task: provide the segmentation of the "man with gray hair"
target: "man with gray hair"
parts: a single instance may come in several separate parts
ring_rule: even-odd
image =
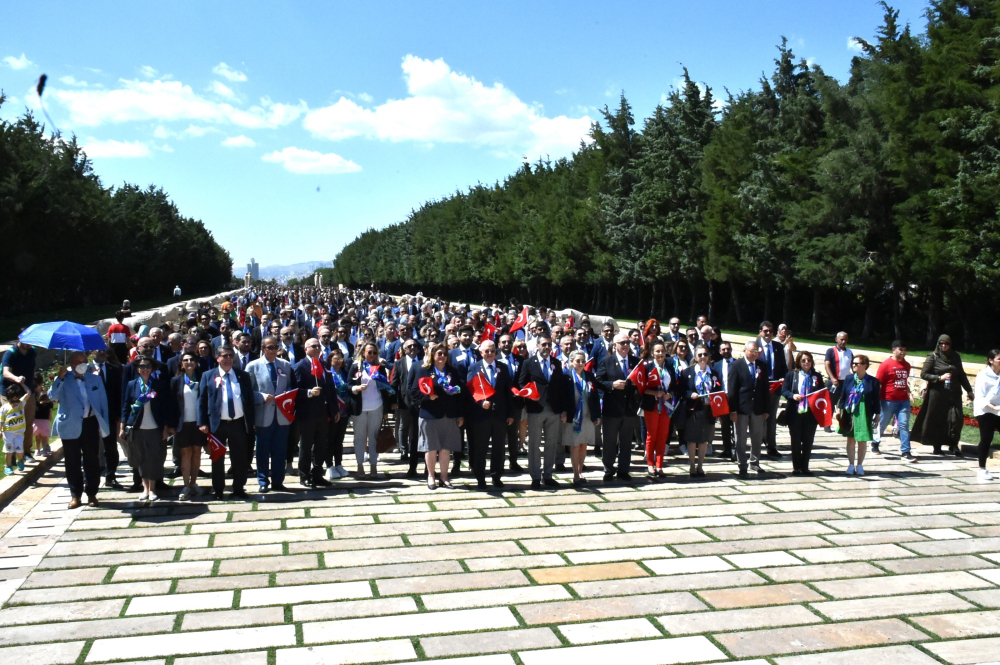
[[[759,350],[756,340],[750,340],[745,343],[743,360],[733,361],[729,370],[727,399],[729,403],[731,421],[735,424],[736,434],[736,450],[738,461],[740,478],[748,478],[748,464],[759,474],[764,473],[759,465],[761,443],[763,439],[765,421],[769,414],[768,410],[770,398],[768,377],[770,368],[758,358]],[[751,451],[748,459],[746,447],[748,432],[751,440]]]
[[[606,354],[601,360],[596,370],[596,379],[602,394],[602,413],[604,482],[613,482],[616,478],[630,483],[631,450],[634,431],[638,423],[639,396],[636,386],[627,378],[640,361],[630,350],[629,336],[623,331],[614,337],[615,350]]]

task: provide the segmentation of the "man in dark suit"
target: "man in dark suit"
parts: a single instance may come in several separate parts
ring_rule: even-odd
[[[198,369],[197,371],[199,375],[209,369],[208,361],[197,354],[197,345],[199,340],[198,336],[192,334],[184,338],[183,345],[180,352],[172,357],[167,363],[167,373],[168,377],[172,377],[178,374],[180,367],[180,360],[183,353],[194,353],[198,359]]]
[[[334,387],[329,373],[324,371],[322,377],[316,376],[313,372],[312,360],[321,358],[322,349],[318,339],[312,338],[305,343],[305,357],[292,368],[299,388],[296,400],[296,423],[300,439],[299,454],[299,481],[305,487],[324,487],[332,484],[323,477],[323,464],[328,436],[329,421],[333,419],[339,411],[334,392]]]
[[[526,398],[525,403],[528,414],[528,443],[529,473],[532,479],[531,489],[541,489],[543,479],[546,486],[556,487],[560,484],[552,477],[556,454],[556,448],[560,440],[559,429],[566,420],[566,377],[558,360],[551,357],[552,343],[550,338],[543,336],[537,338],[536,353],[521,364],[517,380],[517,388],[523,388],[529,383],[534,382],[538,390],[538,399]],[[543,447],[542,438],[543,430],[545,442]]]
[[[496,347],[493,341],[487,340],[481,343],[479,349],[483,359],[471,365],[467,375],[467,382],[482,373],[486,382],[494,388],[493,397],[480,401],[475,401],[471,389],[464,391],[470,396],[469,413],[471,421],[470,461],[479,489],[486,489],[485,472],[487,448],[491,446],[490,471],[493,485],[499,488],[503,487],[502,477],[508,426],[513,425],[515,412],[520,413],[515,407],[512,391],[513,383],[506,365],[497,360]]]
[[[482,359],[480,353],[472,344],[473,337],[475,332],[473,326],[467,324],[458,328],[459,346],[449,351],[449,362],[460,377],[466,376],[471,365]],[[454,456],[452,475],[457,476],[460,471],[463,452],[457,452]],[[467,420],[462,429],[465,439],[466,451],[468,446],[470,427],[471,423]]]
[[[232,495],[234,499],[247,499],[244,487],[248,476],[250,441],[254,434],[255,412],[255,399],[263,402],[263,395],[254,392],[249,375],[235,365],[235,350],[229,346],[221,346],[217,353],[218,368],[202,375],[200,382],[199,429],[206,434],[212,433],[228,448],[232,473]],[[212,481],[215,498],[222,500],[226,476],[224,456],[212,463]]]
[[[247,366],[253,361],[259,358],[259,354],[251,350],[251,343],[252,339],[250,334],[242,333],[239,337],[239,342],[234,363],[241,370],[246,371]]]
[[[512,395],[515,413],[514,420],[507,428],[507,444],[510,463],[509,469],[513,473],[519,473],[523,470],[517,462],[519,450],[519,437],[520,415],[524,406],[524,398]],[[512,334],[505,333],[499,337],[497,360],[507,366],[512,381],[516,381],[520,366],[520,359],[512,354],[514,340]]]
[[[231,333],[232,332],[228,321],[223,321],[220,325],[220,334],[212,339],[211,341],[213,348],[213,353],[216,353],[219,347],[226,345],[232,344]]]
[[[117,490],[126,489],[117,481],[116,473],[120,460],[117,438],[122,410],[121,406],[122,396],[121,380],[122,372],[121,366],[112,364],[107,362],[107,350],[96,350],[94,356],[95,372],[103,382],[108,405],[109,423],[110,434],[102,439],[104,450],[103,460],[104,464],[105,487]]]
[[[760,334],[756,341],[760,354],[760,359],[768,367],[767,374],[769,380],[783,380],[788,371],[784,346],[773,339],[775,327],[770,321],[763,321],[760,326]],[[769,395],[769,401],[767,410],[768,416],[765,428],[765,439],[768,456],[772,459],[778,459],[782,457],[776,446],[776,439],[777,413],[781,397],[780,390]]]
[[[636,386],[626,378],[640,361],[630,352],[628,335],[623,332],[614,337],[615,350],[604,355],[597,367],[595,378],[600,388],[603,399],[602,412],[604,481],[613,481],[616,475],[615,464],[617,458],[617,479],[630,481],[631,452],[633,433],[638,425],[639,396]]]
[[[713,364],[713,370],[723,383],[723,389],[728,395],[728,383],[729,371],[733,363],[736,362],[732,357],[732,346],[730,342],[723,341],[719,347],[721,358],[719,361]],[[733,422],[728,418],[721,418],[720,421],[724,449],[719,456],[725,459],[730,459],[736,461],[735,453],[733,445]]]
[[[397,444],[402,452],[402,459],[408,460],[409,466],[407,473],[407,478],[414,478],[418,476],[417,467],[419,460],[419,455],[417,451],[418,427],[418,410],[413,402],[409,389],[413,366],[419,363],[416,354],[416,341],[412,339],[404,340],[402,348],[403,356],[394,363],[392,374],[392,385],[399,401],[397,408],[398,423]]]
[[[149,336],[154,345],[152,351],[152,358],[158,362],[165,364],[174,354],[169,344],[166,342],[163,329],[158,327],[152,327],[149,332]]]
[[[747,341],[744,348],[744,359],[733,362],[729,369],[727,397],[730,409],[730,420],[735,423],[736,435],[736,449],[739,467],[739,477],[748,478],[748,463],[758,474],[763,473],[759,465],[760,450],[770,397],[767,376],[768,366],[758,359],[759,350],[755,341]],[[751,440],[751,448],[749,460],[747,456],[746,443],[748,432]]]
[[[290,327],[285,327],[280,329],[280,340],[281,350],[287,354],[288,360],[293,366],[306,357],[303,346],[294,342],[294,330]]]

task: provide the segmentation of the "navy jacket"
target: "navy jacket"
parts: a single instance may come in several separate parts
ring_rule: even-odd
[[[514,400],[514,396],[512,392],[513,382],[506,364],[496,359],[494,363],[497,371],[494,381],[495,395],[488,400],[491,404],[491,409],[487,410],[482,408],[482,404],[473,400],[471,389],[467,389],[467,385],[463,385],[463,390],[468,396],[467,406],[469,417],[473,420],[485,420],[493,417],[501,419],[514,418],[519,409]],[[467,375],[466,384],[478,374],[483,373],[485,377],[485,361],[480,360],[470,366]]]
[[[306,357],[293,366],[296,384],[299,390],[296,401],[296,420],[304,420],[322,417],[333,419],[338,411],[338,404],[335,395],[333,382],[328,372],[324,371],[323,378],[319,379],[313,375],[310,357]],[[323,389],[321,395],[317,397],[309,397],[309,390],[317,386]]]
[[[198,423],[199,427],[207,425],[212,433],[216,432],[220,428],[222,410],[225,406],[224,395],[225,390],[223,384],[215,379],[221,376],[218,369],[202,374],[199,383],[199,414]],[[244,423],[247,433],[253,433],[255,418],[255,396],[249,375],[234,364],[232,369],[240,388]]]
[[[419,386],[419,379],[436,376],[432,368],[424,368],[421,364],[413,368],[410,378],[410,394],[413,402],[419,410],[419,417],[425,419],[456,418],[464,416],[464,403],[465,397],[462,393],[466,392],[467,388],[456,368],[446,365],[443,371],[449,377],[451,385],[460,386],[462,392],[454,395],[448,395],[435,379],[434,384],[434,393],[439,397],[433,400],[427,395],[421,392]]]
[[[611,352],[604,355],[601,360],[596,366],[596,377],[602,392],[604,417],[618,417],[635,416],[639,407],[640,398],[637,388],[632,381],[627,381],[627,375],[623,373],[622,369],[619,363],[619,355],[615,352]],[[629,373],[640,363],[636,356],[629,354],[627,358]],[[613,383],[619,380],[626,380],[626,387],[622,390],[614,390]]]
[[[151,411],[158,427],[173,427],[174,419],[173,399],[170,393],[169,383],[165,378],[151,379],[150,389],[157,394],[150,402]],[[141,394],[141,379],[137,376],[127,384],[123,394],[121,416],[123,424],[130,425],[135,425],[144,412],[143,408],[135,414],[132,413],[131,407],[138,399]]]

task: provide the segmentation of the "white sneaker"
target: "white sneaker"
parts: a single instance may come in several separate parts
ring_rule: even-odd
[[[186,487],[179,493],[178,499],[180,501],[187,501],[190,497],[190,489]]]
[[[977,479],[978,477],[979,482],[985,482],[992,481],[993,477],[988,469],[983,468],[978,470]]]
[[[857,476],[864,476],[864,471],[863,466],[859,464],[858,466],[857,464],[856,470],[855,472]]]
[[[855,467],[853,464],[849,464],[846,471],[846,475],[854,475],[855,471]]]
[[[150,492],[148,496],[149,502],[153,502],[157,501],[159,497],[154,493]]]
[[[147,492],[143,491],[139,494],[138,499],[140,501],[145,501],[149,498],[149,494]]]
[[[339,475],[342,478],[349,476],[349,472],[341,465],[336,465],[335,470]]]
[[[340,474],[332,467],[326,469],[324,476],[327,481],[340,480]]]

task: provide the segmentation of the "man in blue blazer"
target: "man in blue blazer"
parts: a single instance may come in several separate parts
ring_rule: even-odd
[[[110,435],[108,404],[104,385],[99,376],[88,372],[87,354],[79,350],[69,357],[69,366],[61,368],[48,393],[50,400],[60,403],[52,434],[62,438],[65,457],[66,474],[72,497],[68,505],[70,509],[79,507],[84,489],[88,497],[88,505],[97,507],[97,494],[101,477],[99,450],[101,438]]]
[[[470,464],[477,479],[479,489],[486,489],[485,473],[487,449],[491,449],[490,470],[493,485],[499,488],[503,487],[501,476],[503,472],[507,433],[507,427],[513,423],[515,414],[519,415],[520,409],[516,407],[512,391],[513,381],[507,366],[497,359],[495,343],[487,339],[479,345],[483,359],[472,364],[467,374],[467,383],[481,373],[494,390],[494,396],[477,402],[471,389],[464,391],[469,396],[467,407],[471,423]]]
[[[235,352],[233,347],[223,345],[217,351],[218,367],[202,375],[200,382],[199,429],[206,434],[212,434],[228,447],[232,472],[232,495],[234,499],[247,499],[244,487],[247,477],[249,462],[249,448],[255,421],[255,402],[264,398],[253,390],[249,374],[234,366]],[[212,481],[215,498],[222,500],[226,475],[224,457],[212,462]]]
[[[759,358],[768,368],[768,381],[783,380],[788,371],[784,346],[772,338],[777,327],[769,321],[763,321],[760,326],[759,336],[756,341],[759,351]],[[768,456],[773,459],[781,459],[781,454],[777,451],[776,438],[777,415],[781,397],[780,390],[769,394],[767,413],[769,414],[766,422],[764,440],[766,444]]]
[[[268,492],[270,488],[281,491],[287,491],[283,484],[290,422],[277,407],[275,397],[298,387],[291,363],[277,356],[281,344],[277,338],[268,336],[262,340],[262,357],[250,362],[247,369],[255,395],[257,479],[262,493]]]
[[[480,361],[482,357],[478,350],[472,346],[472,342],[475,330],[471,325],[466,324],[458,328],[459,346],[449,351],[449,363],[456,371],[460,377],[468,374],[469,369],[475,362]],[[454,456],[452,475],[457,476],[460,471],[463,452],[457,452]],[[466,446],[468,445],[470,429],[470,424],[467,420],[465,425],[461,428],[466,437]]]

